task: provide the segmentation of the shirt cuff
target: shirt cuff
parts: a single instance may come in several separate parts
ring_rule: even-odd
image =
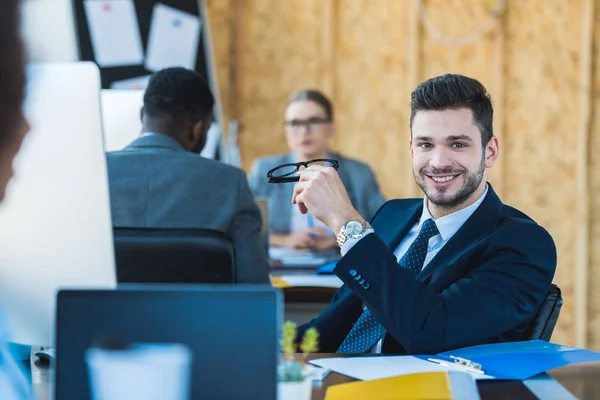
[[[356,243],[357,243],[365,237],[370,234],[374,233],[374,229],[367,229],[364,234],[362,238],[356,239],[348,238],[341,248],[340,251],[342,257],[346,255]]]

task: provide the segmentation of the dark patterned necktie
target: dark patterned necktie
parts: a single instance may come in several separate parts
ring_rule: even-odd
[[[367,307],[356,322],[338,349],[336,353],[345,354],[354,354],[368,352],[384,336],[385,330],[381,324],[379,324]],[[421,271],[427,254],[429,239],[440,233],[432,219],[428,219],[422,225],[418,235],[407,251],[402,257],[399,262],[400,266],[410,270],[417,274]]]
[[[419,274],[423,266],[427,253],[429,241],[432,237],[438,235],[439,232],[435,223],[432,219],[427,219],[422,225],[418,235],[407,251],[402,257],[399,262],[400,266],[413,271],[415,275]]]

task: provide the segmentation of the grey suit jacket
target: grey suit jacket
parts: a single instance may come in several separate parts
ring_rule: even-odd
[[[107,158],[113,226],[145,228],[194,228],[211,229],[225,233],[231,238],[235,253],[237,282],[252,283],[269,283],[267,255],[259,237],[262,224],[260,211],[249,189],[244,172],[237,168],[188,152],[175,140],[165,135],[154,134],[138,138],[122,151],[108,153]]]
[[[293,193],[294,183],[275,184],[267,182],[267,172],[278,165],[295,162],[292,152],[287,154],[278,155],[257,159],[252,166],[248,178],[251,189],[255,197],[263,197],[269,199],[269,217],[271,233],[278,233],[285,234],[290,233],[291,223],[291,201]],[[347,191],[352,203],[357,210],[365,219],[370,220],[385,201],[379,190],[378,184],[374,175],[370,168],[365,164],[355,160],[347,158],[332,152],[329,156],[339,162],[339,175]]]

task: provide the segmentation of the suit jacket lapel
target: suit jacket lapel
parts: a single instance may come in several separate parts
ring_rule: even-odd
[[[444,246],[421,272],[417,278],[423,281],[426,280],[465,251],[474,243],[482,239],[489,234],[498,223],[502,216],[502,212],[503,204],[498,197],[490,185],[485,199],[477,209],[464,224]]]
[[[401,241],[404,237],[418,220],[422,212],[423,201],[421,201],[407,209],[393,208],[389,211],[379,215],[373,220],[372,225],[380,239],[385,243],[392,252],[396,250]]]

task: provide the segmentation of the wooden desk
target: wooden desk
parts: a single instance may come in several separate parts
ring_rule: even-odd
[[[338,278],[333,276],[318,276],[315,274],[316,268],[311,269],[303,268],[298,269],[286,267],[287,268],[273,268],[271,272],[273,286],[277,287],[282,289],[284,295],[285,307],[285,319],[293,321],[299,324],[309,321],[318,315],[329,305],[334,294],[338,288],[306,284],[307,279],[300,279],[306,283],[298,286],[294,284],[289,284],[284,278],[294,277],[303,278],[326,278],[324,279]]]
[[[595,400],[600,398],[600,363],[566,367],[554,371],[549,374],[560,383],[576,397],[583,400]],[[537,399],[520,381],[478,381],[478,387],[482,400],[506,400],[510,399],[517,400],[535,400]],[[51,400],[51,379],[52,371],[32,365],[32,377],[37,400]],[[354,379],[332,372],[323,382],[315,383],[313,387],[312,400],[324,400],[327,388],[332,385],[354,381]],[[336,354],[316,354],[310,358],[336,357]]]

